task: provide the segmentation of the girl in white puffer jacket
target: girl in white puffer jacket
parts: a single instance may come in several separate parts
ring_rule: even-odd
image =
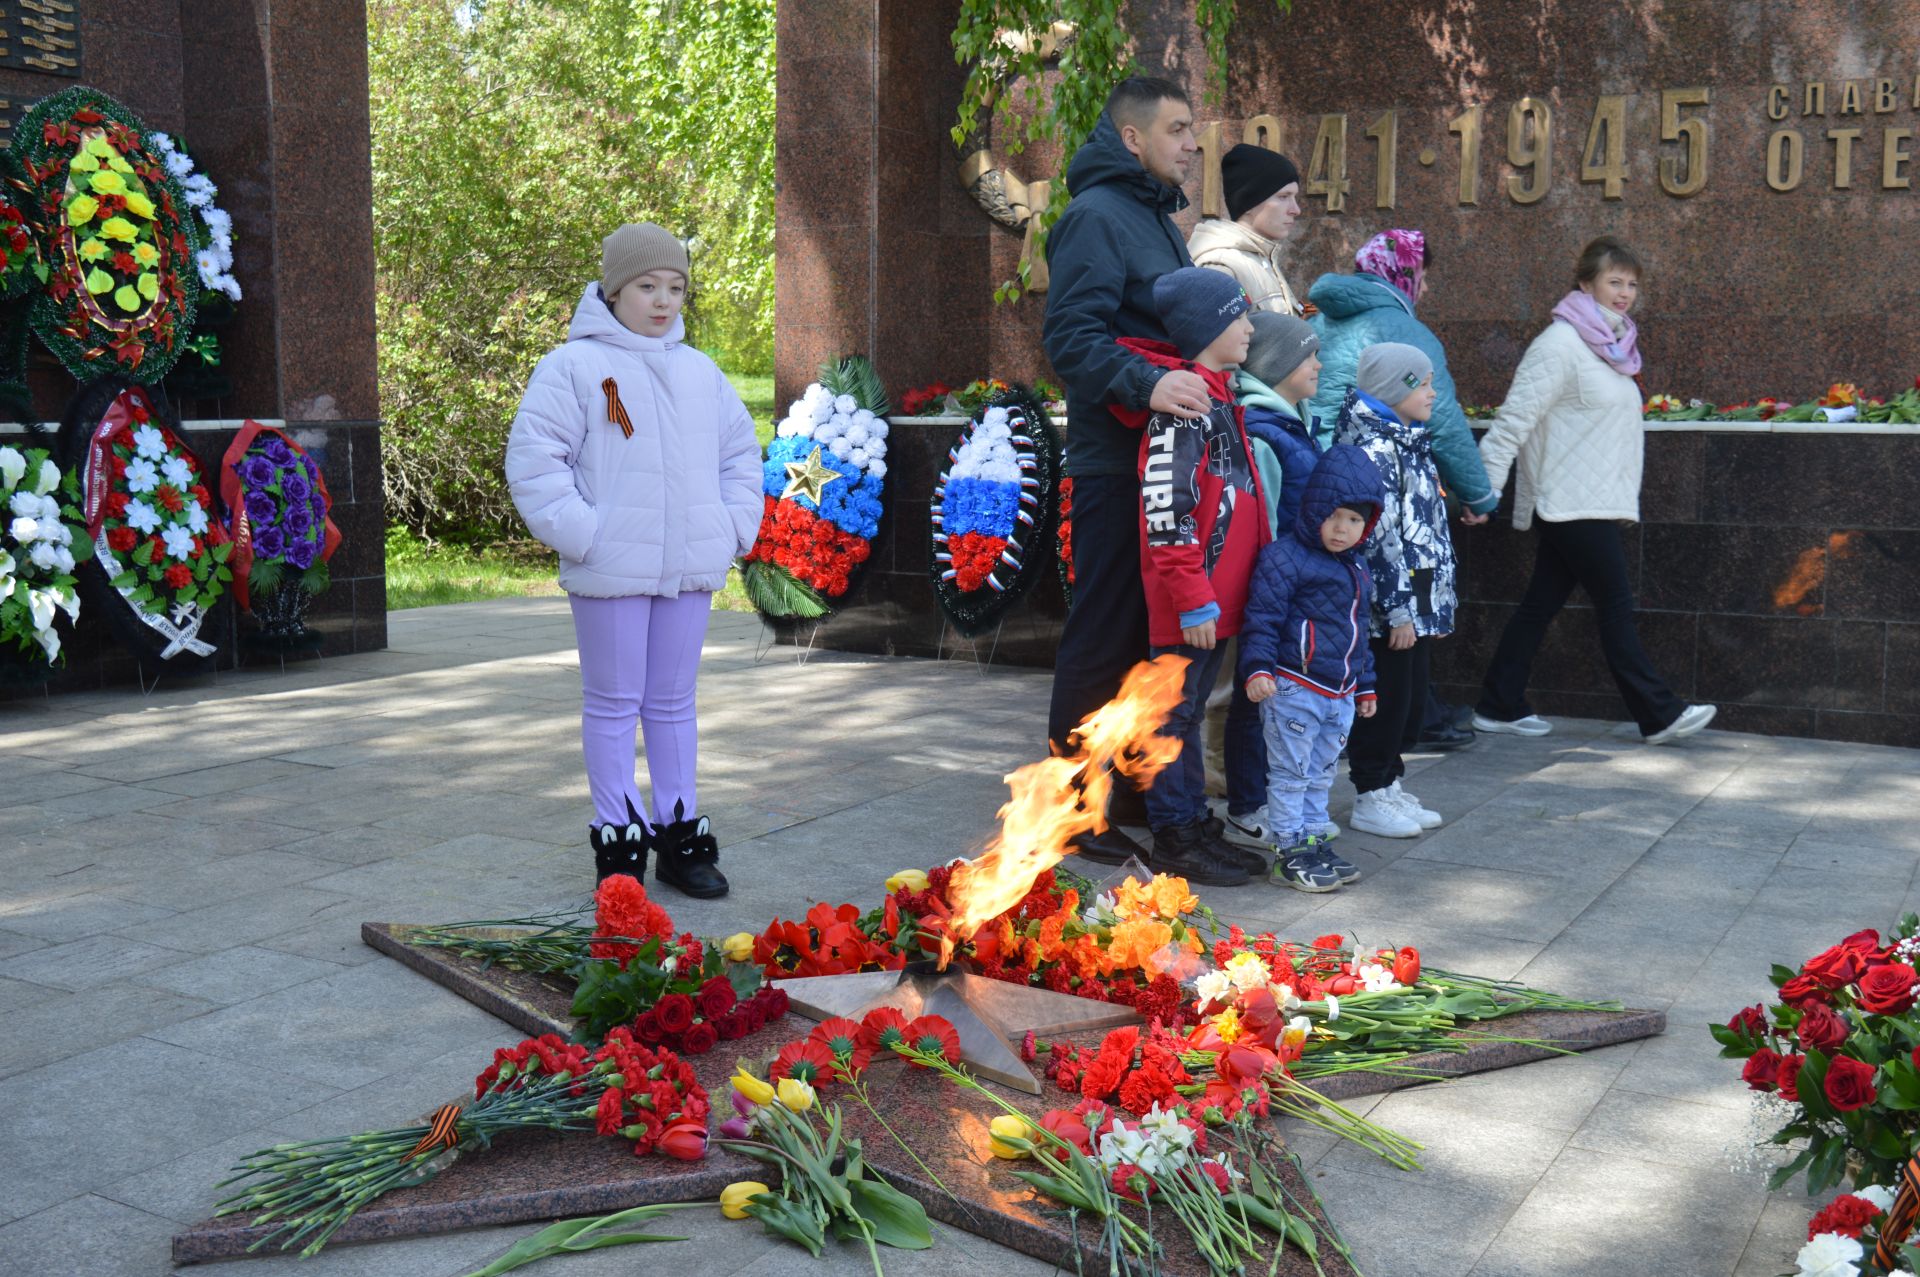
[[[1553,323],[1528,347],[1497,417],[1479,450],[1495,494],[1517,464],[1515,528],[1525,530],[1540,520],[1534,573],[1488,667],[1473,723],[1476,731],[1535,736],[1547,734],[1552,725],[1532,712],[1526,697],[1532,662],[1555,615],[1579,586],[1595,609],[1604,657],[1630,712],[1648,743],[1663,744],[1697,732],[1714,717],[1714,706],[1685,704],[1652,665],[1638,636],[1621,524],[1638,521],[1643,461],[1643,430],[1636,328],[1629,315],[1639,293],[1640,262],[1622,242],[1605,235],[1586,246],[1576,267],[1576,287],[1553,309]]]
[[[603,240],[603,278],[586,286],[564,345],[545,356],[535,370],[510,432],[505,469],[513,499],[533,535],[557,551],[575,622],[583,689],[582,741],[597,820],[589,827],[599,877],[618,872],[644,877],[649,849],[658,850],[657,879],[701,899],[725,894],[728,884],[717,868],[717,843],[696,804],[695,682],[712,594],[724,585],[730,563],[755,543],[762,511],[760,452],[750,414],[712,360],[685,343],[681,310],[690,280],[687,251],[668,231],[650,224],[627,224]],[[652,792],[650,824],[635,779],[635,722],[643,729]]]

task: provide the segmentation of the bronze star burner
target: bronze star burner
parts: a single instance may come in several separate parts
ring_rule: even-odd
[[[777,986],[788,993],[793,1010],[818,1022],[841,1016],[857,1020],[872,1010],[891,1006],[909,1018],[925,1014],[941,1015],[955,1026],[964,1062],[978,1075],[1036,1096],[1043,1088],[1022,1060],[1015,1044],[1028,1030],[1042,1036],[1113,1027],[1139,1020],[1131,1008],[1055,992],[1016,985],[950,969],[942,972],[930,962],[892,971],[782,979]]]

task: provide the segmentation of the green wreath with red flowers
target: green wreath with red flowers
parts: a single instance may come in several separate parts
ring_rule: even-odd
[[[23,194],[21,211],[37,237],[39,258],[30,271],[45,285],[29,304],[32,330],[73,375],[84,380],[98,374],[104,360],[150,384],[163,378],[184,350],[192,331],[199,284],[194,257],[202,236],[181,187],[149,144],[139,117],[108,95],[88,86],[75,86],[41,100],[27,111],[16,128],[12,157],[20,172],[11,180]]]

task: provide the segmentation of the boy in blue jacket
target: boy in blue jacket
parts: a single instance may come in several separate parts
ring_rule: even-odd
[[[1251,585],[1241,637],[1238,672],[1249,700],[1259,705],[1268,760],[1267,816],[1275,835],[1272,880],[1311,893],[1329,892],[1360,877],[1358,869],[1333,853],[1317,832],[1328,820],[1327,804],[1337,760],[1355,716],[1372,717],[1375,701],[1372,660],[1366,634],[1372,591],[1368,570],[1358,552],[1383,508],[1383,485],[1375,464],[1361,448],[1338,444],[1326,452],[1308,480],[1291,531],[1262,549]]]

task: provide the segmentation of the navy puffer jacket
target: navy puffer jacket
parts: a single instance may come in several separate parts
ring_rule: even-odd
[[[1263,549],[1257,562],[1240,637],[1238,676],[1243,683],[1259,674],[1288,678],[1329,698],[1355,693],[1360,700],[1373,697],[1374,676],[1366,632],[1372,585],[1358,545],[1335,556],[1322,545],[1319,528],[1338,506],[1373,507],[1366,531],[1371,534],[1384,500],[1383,482],[1374,463],[1362,448],[1336,444],[1322,456],[1307,483],[1292,529]]]

